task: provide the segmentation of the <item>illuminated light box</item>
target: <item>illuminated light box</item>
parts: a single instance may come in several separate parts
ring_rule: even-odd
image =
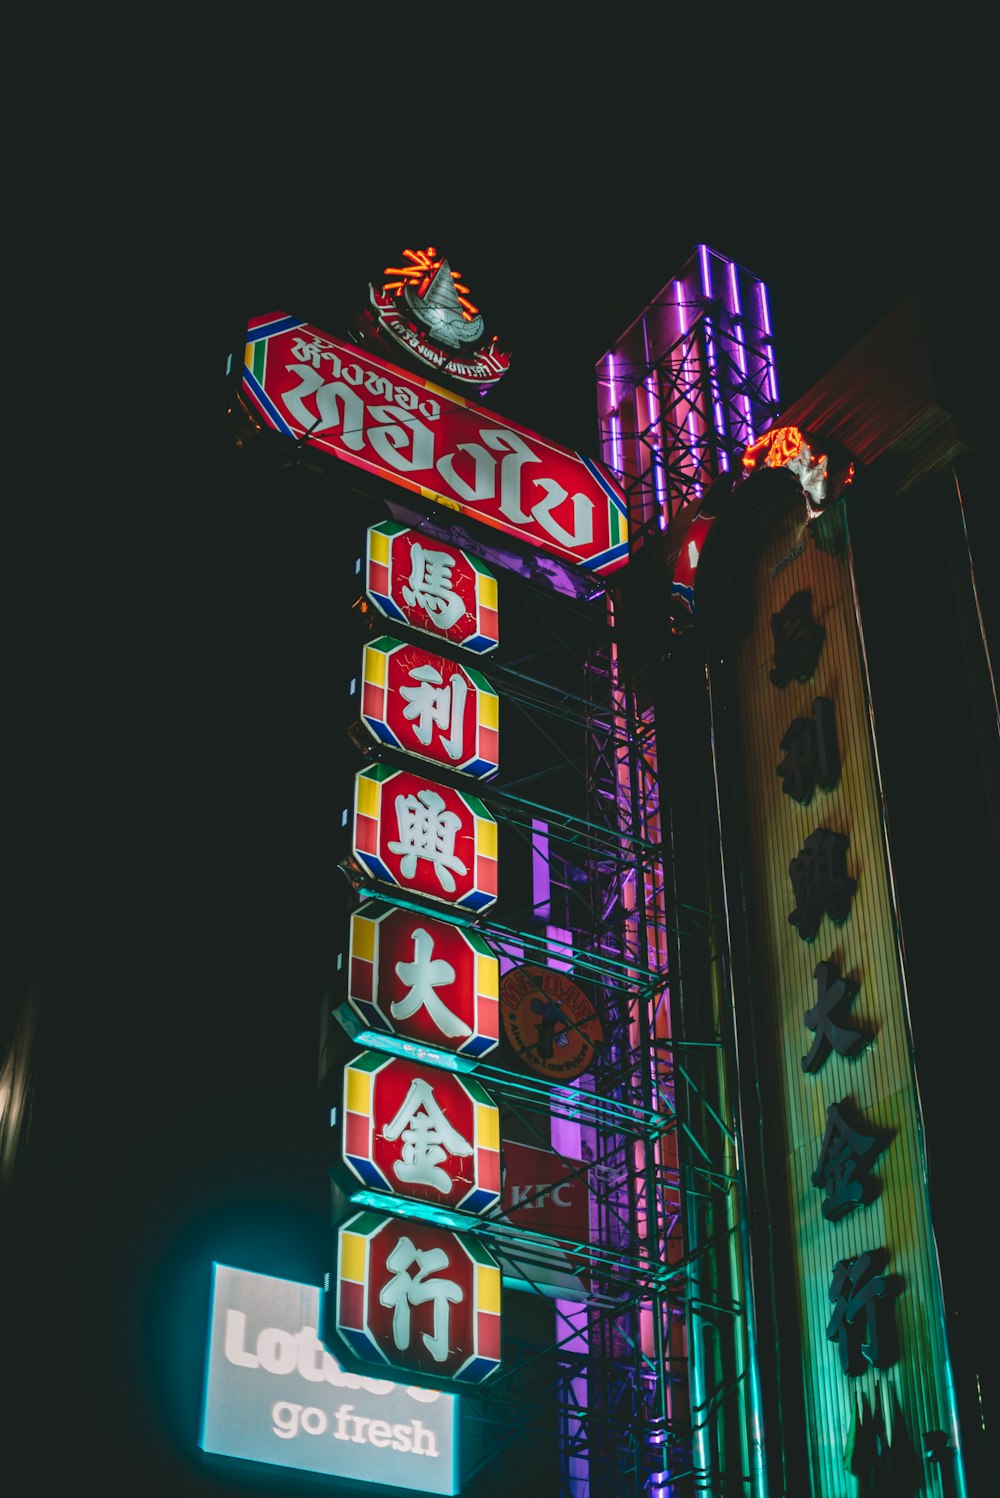
[[[401,623],[453,645],[481,655],[496,648],[499,639],[496,577],[482,562],[455,547],[389,520],[370,527],[366,534],[366,593],[377,609],[390,621]]]
[[[501,1271],[494,1257],[477,1237],[411,1220],[363,1210],[339,1225],[335,1293],[335,1330],[355,1357],[365,1364],[479,1386],[495,1372],[501,1363]]]
[[[250,319],[241,388],[263,423],[276,432],[411,491],[598,575],[610,574],[628,561],[628,515],[625,495],[609,471],[600,464],[497,415],[281,311]]]
[[[472,930],[414,911],[370,900],[351,915],[348,990],[348,1004],[372,1031],[385,1031],[415,1042],[478,1059],[497,1048],[499,1037],[499,961],[482,937]]]
[[[409,773],[380,764],[359,772],[355,779],[353,853],[371,877],[434,900],[477,913],[494,903],[497,897],[497,824],[479,798]]]
[[[483,674],[419,647],[388,636],[382,636],[364,646],[361,677],[361,722],[374,741],[480,780],[494,775],[498,768],[499,728],[499,697]]]
[[[405,1058],[368,1051],[357,1056],[344,1067],[344,1099],[341,1114],[341,1158],[351,1176],[364,1187],[433,1206],[479,1214],[500,1200],[500,1143],[499,1110],[486,1090],[472,1077],[422,1065]]]
[[[540,1147],[505,1138],[501,1141],[504,1161],[501,1208],[487,1214],[489,1221],[512,1227],[509,1250],[500,1237],[491,1241],[501,1266],[503,1284],[555,1298],[586,1302],[591,1290],[585,1250],[576,1255],[566,1244],[567,1238],[586,1246],[590,1240],[590,1204],[587,1162]],[[517,1241],[518,1228],[563,1241],[545,1245]]]
[[[316,1287],[217,1264],[213,1265],[213,1283],[200,1446],[207,1453],[343,1478],[356,1482],[390,1485],[412,1492],[454,1495],[459,1492],[457,1399],[441,1390],[414,1387],[346,1371],[319,1340],[323,1292]]]

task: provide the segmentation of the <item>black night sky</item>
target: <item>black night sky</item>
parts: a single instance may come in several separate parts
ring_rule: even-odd
[[[326,1192],[315,1108],[318,1015],[344,892],[329,840],[355,766],[331,692],[342,674],[343,618],[352,587],[342,521],[319,485],[276,509],[273,486],[249,482],[221,419],[224,368],[249,315],[283,309],[342,337],[368,286],[405,249],[435,245],[465,277],[512,367],[487,404],[506,417],[597,457],[594,362],[703,240],[768,283],[783,403],[803,392],[916,284],[932,288],[956,384],[973,393],[982,243],[977,174],[956,130],[936,136],[913,98],[908,129],[856,122],[839,151],[831,124],[794,163],[776,146],[743,173],[729,157],[672,146],[680,172],[576,122],[489,144],[453,125],[431,151],[380,140],[345,171],[345,152],[315,134],[262,147],[245,122],[236,79],[229,104],[195,148],[156,130],[152,162],[127,169],[122,153],[100,167],[70,139],[72,170],[46,214],[63,235],[58,341],[42,317],[27,318],[48,412],[7,433],[22,475],[6,503],[8,846],[10,888],[3,1038],[31,984],[39,986],[38,1076],[28,1172],[4,1255],[18,1377],[10,1428],[38,1473],[31,1490],[69,1492],[77,1474],[100,1492],[206,1496],[224,1490],[226,1477],[198,1477],[196,1434],[211,1259],[314,1282],[324,1271]],[[800,130],[784,84],[782,139]],[[619,137],[630,124],[619,100]]]

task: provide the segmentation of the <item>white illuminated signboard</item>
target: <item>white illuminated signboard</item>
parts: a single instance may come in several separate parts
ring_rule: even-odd
[[[444,1393],[346,1372],[319,1340],[322,1291],[316,1287],[215,1264],[200,1446],[209,1453],[401,1488],[411,1492],[453,1495],[459,1491],[457,1465],[457,1398]]]

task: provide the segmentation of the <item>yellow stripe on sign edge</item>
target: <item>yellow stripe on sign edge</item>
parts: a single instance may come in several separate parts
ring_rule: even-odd
[[[477,986],[477,991],[481,996],[489,998],[498,998],[499,990],[499,965],[497,957],[477,954],[476,978]]]
[[[477,853],[481,856],[497,859],[497,825],[495,821],[477,818],[478,825],[476,841]]]
[[[387,565],[389,560],[390,538],[381,532],[369,531],[369,555],[372,561],[382,564]]]
[[[351,955],[361,960],[374,962],[376,922],[354,912],[351,918]]]
[[[360,1071],[348,1066],[346,1072],[345,1106],[350,1111],[370,1117],[371,1107],[371,1077],[369,1073]]]
[[[478,1310],[499,1314],[501,1307],[501,1278],[499,1269],[493,1267],[476,1264],[476,1306]]]
[[[364,1284],[365,1274],[367,1240],[360,1235],[352,1232],[343,1232],[341,1238],[340,1269],[340,1278]]]
[[[499,1111],[495,1106],[483,1104],[476,1104],[476,1117],[477,1143],[479,1147],[492,1150],[499,1151],[500,1144],[499,1125]]]
[[[373,649],[369,644],[364,647],[363,664],[363,676],[365,681],[381,688],[385,686],[387,657],[383,652]]]
[[[499,724],[499,697],[493,694],[481,693],[479,699],[480,719],[482,726],[492,729],[497,729]]]
[[[378,818],[380,803],[380,783],[370,778],[365,778],[364,772],[359,772],[356,778],[356,804],[358,814],[374,818]]]
[[[478,574],[480,600],[481,606],[496,610],[497,606],[497,580],[491,576],[487,577],[483,574]]]

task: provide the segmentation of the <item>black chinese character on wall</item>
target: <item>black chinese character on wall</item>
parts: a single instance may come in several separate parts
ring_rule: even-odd
[[[838,1342],[841,1370],[850,1377],[863,1371],[865,1361],[877,1368],[889,1367],[896,1358],[895,1343],[887,1303],[902,1290],[902,1277],[883,1273],[887,1257],[883,1248],[864,1252],[855,1258],[838,1261],[834,1268],[828,1295],[835,1308],[826,1329],[827,1339]]]
[[[768,679],[781,689],[794,679],[805,683],[815,671],[826,630],[811,617],[811,595],[807,590],[794,593],[781,610],[771,616],[771,626],[774,643],[773,666]]]
[[[811,1176],[813,1185],[826,1191],[826,1195],[821,1208],[823,1216],[831,1221],[836,1221],[858,1207],[872,1201],[882,1186],[867,1174],[876,1159],[886,1146],[886,1141],[860,1127],[861,1121],[853,1117],[851,1106],[846,1098],[828,1106],[827,1123],[818,1163]]]
[[[801,938],[808,942],[815,939],[824,913],[840,925],[849,914],[850,902],[857,885],[846,873],[846,851],[849,845],[849,837],[820,827],[807,838],[801,850],[789,864],[789,874],[797,904],[787,919],[796,927]]]
[[[840,769],[833,701],[821,696],[814,700],[811,718],[795,717],[779,743],[786,756],[778,766],[776,773],[782,779],[782,791],[801,805],[808,805],[818,784],[825,791],[833,788],[839,776]]]
[[[859,990],[858,985],[841,976],[837,964],[828,960],[819,963],[814,970],[817,989],[815,1005],[806,1011],[804,1016],[807,1027],[816,1033],[810,1052],[801,1059],[802,1070],[812,1073],[819,1069],[832,1048],[840,1055],[848,1057],[855,1055],[867,1044],[868,1036],[841,1023]]]

